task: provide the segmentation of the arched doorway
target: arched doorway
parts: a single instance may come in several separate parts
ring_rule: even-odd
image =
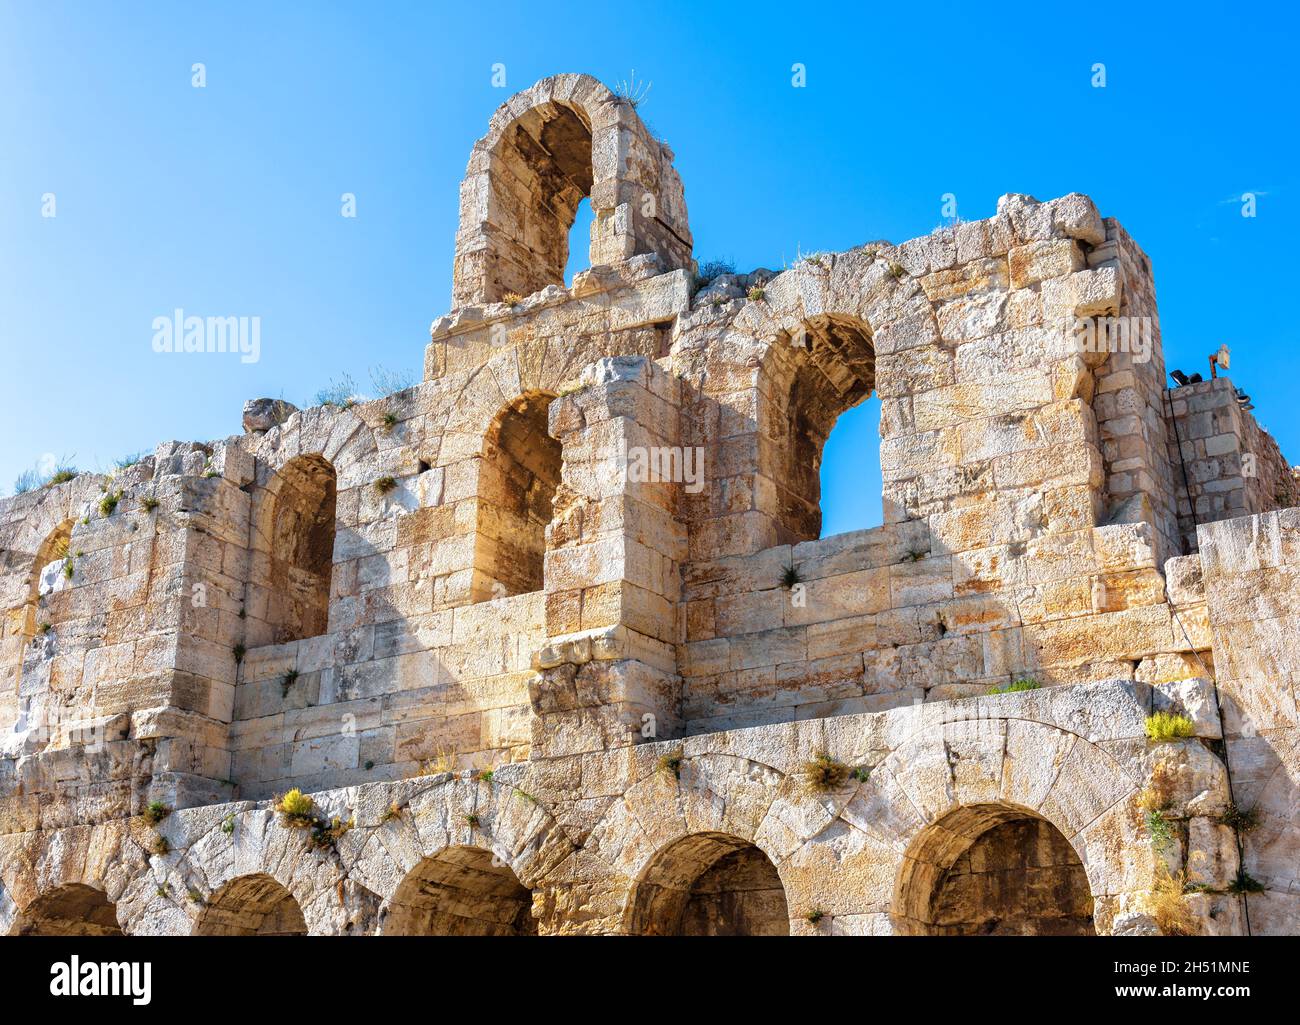
[[[58,620],[66,619],[65,600],[57,596],[71,583],[67,568],[70,563],[73,520],[69,519],[59,524],[44,538],[35,555],[28,575],[25,604],[20,613],[21,633],[28,640],[53,628]]]
[[[716,833],[698,833],[679,839],[654,857],[635,888],[628,929],[635,935],[707,936],[783,936],[789,934],[789,914],[784,889],[775,866],[756,845],[733,836]]]
[[[958,808],[924,830],[908,849],[896,888],[893,915],[896,926],[903,933],[931,935],[1095,935],[1092,898],[1084,866],[1068,840],[1052,823],[1030,811],[1006,805],[986,804]]]
[[[537,934],[537,924],[531,913],[532,895],[519,881],[510,867],[487,851],[476,847],[458,846],[445,849],[435,856],[425,858],[408,873],[392,897],[381,929],[385,935],[521,936]]]
[[[17,917],[11,930],[11,935],[34,936],[122,936],[123,932],[118,924],[115,907],[103,891],[83,884],[65,884],[35,899]]]
[[[261,873],[232,879],[212,894],[199,918],[194,930],[194,935],[231,936],[294,936],[307,935],[307,927],[299,904],[289,891],[271,876]]]
[[[542,590],[547,527],[552,519],[554,494],[560,482],[562,462],[560,442],[549,435],[548,414],[553,395],[535,390],[512,401],[494,418],[486,434],[480,462],[473,598],[477,601]]]

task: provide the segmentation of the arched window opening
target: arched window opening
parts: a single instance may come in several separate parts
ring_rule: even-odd
[[[570,235],[580,202],[591,194],[593,180],[591,128],[584,115],[571,107],[547,102],[526,112],[502,135],[492,159],[488,199],[490,219],[494,228],[485,257],[488,265],[486,302],[503,301],[510,293],[525,297],[551,284],[564,285],[569,256]]]
[[[269,547],[256,582],[266,591],[266,618],[273,643],[283,643],[323,634],[327,629],[335,534],[337,482],[333,466],[318,454],[296,457],[278,472],[270,499]]]
[[[489,852],[476,847],[460,846],[446,849],[433,857],[425,858],[407,874],[392,898],[382,929],[385,935],[500,936],[537,935],[537,924],[531,913],[532,895],[519,881],[512,870]]]
[[[28,601],[24,619],[24,634],[30,638],[44,624],[52,622],[50,615],[42,616],[41,609],[46,603],[47,597],[63,589],[69,580],[67,569],[70,550],[73,520],[69,518],[54,528],[40,545],[34,558],[28,584]]]
[[[18,915],[11,930],[11,935],[34,936],[122,936],[123,932],[118,924],[115,907],[103,891],[83,884],[65,884],[39,897]]]
[[[571,287],[575,274],[590,267],[590,252],[591,232],[595,217],[589,197],[584,197],[578,206],[574,220],[569,232],[568,252],[564,278],[565,287]]]
[[[203,910],[194,929],[194,935],[227,936],[307,936],[307,927],[299,904],[289,891],[271,876],[260,873],[231,880],[213,893]]]
[[[862,412],[856,412],[872,394],[875,385],[874,350],[865,323],[841,317],[821,316],[806,321],[790,338],[796,357],[780,427],[784,436],[777,438],[778,464],[774,485],[777,489],[780,519],[791,541],[805,541],[871,524],[857,524],[863,515],[842,517],[837,508],[832,529],[823,529],[823,477],[834,472],[838,490],[859,489],[869,474],[872,492],[879,495],[879,440],[867,438],[864,427],[875,411],[877,428],[879,403],[868,404]],[[851,415],[843,422],[851,442],[827,451],[827,441],[846,413]],[[836,458],[824,469],[828,454]],[[862,453],[875,451],[874,459]]]
[[[33,599],[38,599],[55,589],[65,561],[69,555],[73,523],[73,519],[68,519],[56,527],[46,538],[38,550],[34,562],[30,588]]]
[[[881,406],[879,398],[872,395],[842,414],[835,422],[823,446],[820,467],[821,538],[879,526],[883,523],[882,482],[880,463],[880,438]]]
[[[477,601],[542,590],[546,534],[553,512],[553,501],[561,476],[561,444],[548,433],[548,411],[553,395],[533,391],[511,402],[493,421],[485,438],[480,468],[473,594]]]
[[[757,846],[732,836],[711,833],[691,835],[675,842],[654,858],[634,892],[629,931],[637,935],[694,936],[780,936],[789,935],[789,913],[784,890],[775,866]]]
[[[929,935],[1095,935],[1092,898],[1084,866],[1068,840],[1051,822],[1025,810],[999,805],[978,805],[958,809],[924,831],[906,856],[896,892],[894,918],[901,932]]]
[[[74,520],[68,519],[56,526],[39,545],[28,570],[25,593],[22,603],[9,614],[3,631],[6,636],[16,633],[21,642],[13,670],[13,687],[0,697],[0,725],[29,730],[44,713],[41,709],[45,699],[36,697],[51,689],[48,682],[23,684],[24,665],[35,663],[33,681],[43,674],[46,681],[51,677],[45,662],[56,653],[57,627],[74,616],[69,598],[63,594],[74,582],[75,568],[70,547]]]

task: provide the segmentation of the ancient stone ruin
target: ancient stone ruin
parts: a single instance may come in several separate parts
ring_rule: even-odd
[[[242,435],[207,443],[170,442],[112,477],[85,474],[0,502],[0,932],[26,934],[873,934],[1288,933],[1300,928],[1300,735],[1297,712],[1300,513],[1288,465],[1224,377],[1167,390],[1150,262],[1134,240],[1086,197],[1002,196],[996,216],[911,240],[807,257],[782,272],[698,279],[682,184],[668,146],[648,133],[632,105],[586,75],[559,75],[512,97],[473,148],[461,193],[451,313],[434,321],[418,387],[348,407],[250,403]],[[872,393],[880,397],[884,526],[822,539],[819,487],[821,448],[837,417]],[[589,266],[564,287],[569,231],[581,198],[593,206]]]

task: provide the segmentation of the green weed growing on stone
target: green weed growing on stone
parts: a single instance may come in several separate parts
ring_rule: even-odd
[[[807,788],[812,792],[823,793],[833,791],[843,785],[850,778],[851,771],[849,767],[827,753],[823,752],[817,754],[803,765],[801,772]]]
[[[1022,678],[1004,686],[991,688],[988,692],[990,694],[999,694],[1020,692],[1040,689],[1041,685],[1037,681],[1030,678]]]
[[[1145,732],[1149,739],[1158,742],[1167,742],[1180,738],[1191,737],[1194,733],[1194,725],[1188,716],[1161,711],[1148,716],[1145,722]]]
[[[155,825],[167,817],[170,813],[170,809],[161,801],[152,801],[146,807],[142,815],[150,825]]]

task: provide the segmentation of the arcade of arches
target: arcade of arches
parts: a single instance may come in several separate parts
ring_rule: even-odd
[[[1061,832],[1044,818],[1008,805],[975,805],[958,808],[924,830],[909,849],[898,877],[892,917],[899,933],[940,935],[1094,935],[1092,899],[1081,860]],[[756,845],[725,833],[700,833],[679,839],[653,857],[630,897],[626,930],[633,935],[698,936],[788,936],[792,912],[776,867]],[[539,934],[532,912],[533,896],[504,862],[479,847],[457,846],[424,859],[401,881],[380,927],[385,935],[525,936]],[[270,875],[254,874],[229,881],[207,899],[193,931],[195,935],[254,936],[307,935],[308,929],[296,899]],[[114,906],[100,889],[69,883],[37,898],[17,918],[11,931],[18,935],[121,935]],[[360,930],[371,932],[371,917]]]

